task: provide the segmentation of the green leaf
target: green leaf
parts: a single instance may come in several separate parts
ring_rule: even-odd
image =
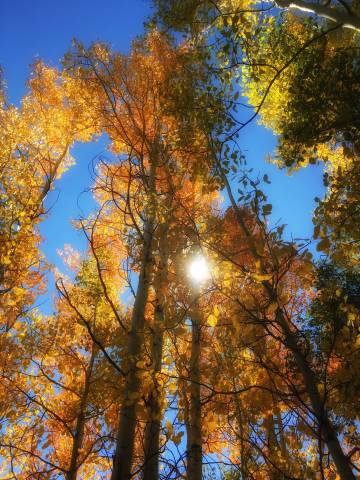
[[[262,207],[263,216],[264,215],[270,215],[272,211],[272,204],[267,204]]]

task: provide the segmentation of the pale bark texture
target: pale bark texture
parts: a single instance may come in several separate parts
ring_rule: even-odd
[[[360,31],[360,18],[356,14],[351,11],[350,6],[347,11],[344,7],[334,8],[329,5],[322,5],[318,3],[308,2],[301,0],[297,0],[293,1],[289,0],[276,0],[277,5],[282,8],[297,9],[306,12],[312,13],[332,21],[344,27]]]
[[[119,426],[111,480],[129,480],[132,476],[132,468],[134,456],[136,429],[137,425],[136,408],[140,395],[141,387],[137,363],[140,359],[144,340],[145,320],[145,309],[148,298],[153,266],[152,250],[155,224],[155,217],[156,205],[154,200],[156,191],[155,184],[157,157],[158,151],[151,160],[149,179],[150,202],[146,220],[144,224],[141,266],[133,310],[130,330],[128,334],[128,344],[126,354],[127,370],[125,382],[125,396],[123,404],[120,410]]]
[[[131,477],[131,469],[133,461],[136,428],[137,424],[136,411],[136,407],[140,385],[136,364],[139,359],[144,336],[144,314],[148,296],[151,271],[151,257],[152,233],[153,227],[152,223],[147,223],[144,234],[143,257],[132,317],[131,329],[128,335],[129,336],[127,353],[129,362],[129,366],[125,383],[125,399],[122,407],[120,411],[120,420],[113,468],[111,480],[129,480]]]
[[[152,335],[151,356],[154,371],[153,378],[153,386],[147,401],[148,417],[148,422],[145,430],[143,480],[157,480],[159,476],[160,438],[162,410],[162,387],[158,384],[157,377],[161,372],[163,352],[163,342],[165,323],[165,300],[164,291],[166,287],[167,277],[168,251],[167,244],[168,240],[167,235],[168,227],[166,223],[159,226],[159,257],[160,257],[155,284],[155,292],[156,296],[155,301],[154,324]]]

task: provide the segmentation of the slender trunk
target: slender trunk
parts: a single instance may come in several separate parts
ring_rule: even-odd
[[[186,432],[186,437],[187,441],[186,446],[186,452],[190,452],[190,439],[191,441],[190,435],[191,437],[190,430],[190,399],[187,394],[186,389],[186,382],[182,383],[183,382],[179,382],[179,395],[182,396],[182,391],[183,393],[184,415],[184,421]]]
[[[161,424],[161,388],[156,381],[156,374],[161,371],[163,340],[163,332],[162,327],[158,328],[155,327],[157,331],[154,331],[152,343],[152,360],[154,363],[154,383],[152,391],[149,396],[148,401],[148,422],[145,431],[145,441],[144,450],[145,454],[143,472],[143,480],[157,480],[159,476],[160,436]],[[159,310],[154,314],[159,317],[162,316],[162,311]]]
[[[152,339],[151,354],[154,372],[153,377],[153,386],[148,398],[148,422],[145,431],[145,441],[144,450],[145,454],[143,472],[143,480],[158,480],[159,474],[160,440],[161,420],[161,399],[162,395],[161,390],[162,387],[158,384],[157,377],[161,371],[163,350],[163,341],[165,317],[165,300],[163,292],[166,286],[167,276],[168,251],[167,246],[168,239],[167,236],[168,224],[161,224],[159,228],[160,246],[160,258],[155,289],[156,292],[153,335]]]
[[[86,419],[86,409],[90,387],[91,381],[92,371],[96,354],[94,345],[93,345],[89,364],[86,370],[85,376],[85,380],[84,389],[81,398],[79,409],[79,413],[77,418],[73,441],[72,451],[71,456],[70,465],[66,475],[67,480],[76,480],[79,466],[79,453],[82,447],[83,443]]]
[[[151,168],[149,177],[150,189],[150,205],[148,217],[144,224],[142,258],[137,290],[132,314],[131,325],[128,335],[127,362],[128,368],[125,383],[125,397],[120,411],[119,426],[111,480],[129,480],[132,476],[131,472],[133,461],[135,445],[135,438],[137,422],[136,412],[136,408],[140,395],[140,380],[138,374],[138,370],[137,363],[140,359],[141,351],[144,340],[145,316],[145,309],[148,298],[152,269],[152,249],[155,219],[155,182],[156,162],[154,157],[151,163]]]
[[[278,429],[279,441],[282,457],[285,462],[289,467],[289,453],[287,449],[286,443],[284,435],[284,429],[281,414],[281,412],[278,406],[274,406],[274,412],[276,420],[277,427]]]
[[[346,456],[341,446],[335,429],[333,426],[318,389],[316,376],[302,351],[297,339],[296,335],[290,328],[282,309],[278,308],[276,315],[276,320],[282,331],[284,336],[284,342],[287,347],[292,353],[296,362],[297,367],[301,374],[311,403],[312,409],[318,421],[322,428],[323,438],[332,457],[341,480],[356,480],[351,467],[349,458]],[[261,273],[266,273],[263,264],[263,259],[256,249],[256,245],[250,231],[247,227],[245,221],[232,193],[231,187],[222,167],[218,160],[218,168],[225,185],[231,204],[233,208],[240,228],[249,242],[250,249],[254,258],[259,262]],[[276,301],[276,292],[269,281],[263,281],[262,283],[271,300]]]
[[[247,464],[245,455],[244,434],[244,425],[242,412],[242,408],[240,402],[238,398],[236,398],[236,417],[238,425],[239,431],[238,438],[239,436],[240,448],[240,468],[241,478],[242,480],[246,480],[246,478]]]
[[[138,375],[136,363],[138,362],[144,335],[144,325],[145,321],[144,316],[146,303],[148,298],[149,286],[151,271],[151,256],[152,234],[153,227],[152,223],[148,222],[145,227],[143,249],[143,258],[132,316],[131,328],[128,335],[129,335],[127,354],[129,364],[125,384],[125,397],[120,412],[119,427],[113,468],[111,480],[129,480],[131,477],[131,469],[133,461],[135,438],[135,434],[137,421],[136,416],[136,407],[139,396],[140,381]]]
[[[271,413],[266,416],[264,420],[264,427],[266,431],[267,443],[267,456],[270,461],[269,464],[269,479],[274,480],[279,480],[284,477],[278,469],[274,467],[277,465],[278,447],[279,447],[276,434],[275,429],[273,414]]]
[[[343,451],[336,432],[325,407],[317,386],[317,379],[306,358],[298,344],[296,336],[290,329],[284,317],[283,312],[279,309],[277,315],[278,322],[281,326],[285,336],[285,342],[287,346],[292,352],[295,358],[298,368],[302,375],[306,389],[310,399],[313,411],[321,428],[323,439],[326,444],[334,462],[341,480],[355,480],[355,476],[350,465],[350,461]]]
[[[189,429],[188,439],[187,443],[188,447],[188,455],[187,476],[188,480],[202,480],[202,433],[201,410],[200,381],[200,372],[201,336],[201,326],[200,317],[197,305],[195,305],[192,317],[192,334],[191,353],[189,378],[190,382],[190,396]]]

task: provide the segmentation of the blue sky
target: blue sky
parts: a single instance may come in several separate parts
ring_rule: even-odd
[[[61,58],[71,45],[71,40],[75,37],[87,44],[96,40],[102,40],[111,44],[113,48],[124,52],[128,51],[133,38],[143,32],[143,23],[150,11],[150,0],[65,0],[61,1],[47,0],[15,0],[2,3],[2,19],[0,33],[0,64],[4,71],[8,100],[17,105],[25,91],[30,65],[39,57],[52,66],[58,65]],[[264,161],[265,156],[273,150],[276,140],[270,132],[253,123],[241,132],[240,145],[248,160],[248,165],[254,167],[254,172],[267,173],[272,183],[266,187],[269,202],[273,204],[272,223],[279,221],[288,225],[286,232],[287,237],[305,237],[311,235],[312,229],[311,219],[315,196],[322,196],[323,192],[321,168],[314,165],[291,176]],[[71,150],[77,162],[61,179],[56,185],[56,189],[47,200],[47,204],[51,209],[49,216],[43,223],[41,229],[44,239],[43,250],[50,263],[61,265],[55,250],[63,248],[65,243],[70,243],[77,249],[83,248],[85,244],[83,236],[72,227],[71,221],[94,206],[91,195],[82,193],[92,185],[88,166],[95,157],[105,151],[106,145],[104,139],[96,143],[77,145]],[[49,285],[50,294],[45,298],[44,310],[51,309],[51,295],[53,288]]]
[[[126,53],[129,49],[133,38],[143,32],[143,23],[150,11],[150,2],[146,0],[64,0],[60,1],[48,0],[15,0],[1,3],[2,19],[0,33],[0,61],[7,87],[7,98],[12,103],[18,104],[26,90],[26,83],[30,70],[30,65],[39,57],[52,66],[58,66],[63,55],[71,46],[71,42],[74,37],[88,44],[96,40],[106,41],[115,49]],[[83,193],[91,186],[89,166],[97,155],[104,153],[106,146],[104,138],[95,143],[76,145],[71,151],[77,162],[57,183],[56,188],[47,199],[47,206],[50,210],[48,217],[41,225],[41,230],[44,240],[42,249],[48,261],[64,270],[63,265],[56,252],[57,249],[62,249],[65,243],[71,243],[75,249],[84,249],[85,243],[83,235],[72,227],[71,221],[90,210],[95,205],[90,194]],[[49,284],[49,294],[41,299],[43,311],[51,312],[54,289],[50,277]]]

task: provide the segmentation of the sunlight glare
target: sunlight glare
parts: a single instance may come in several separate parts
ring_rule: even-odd
[[[210,277],[210,272],[208,264],[203,256],[198,256],[192,260],[189,265],[189,270],[188,268],[190,278],[195,282],[203,282],[209,279]]]

